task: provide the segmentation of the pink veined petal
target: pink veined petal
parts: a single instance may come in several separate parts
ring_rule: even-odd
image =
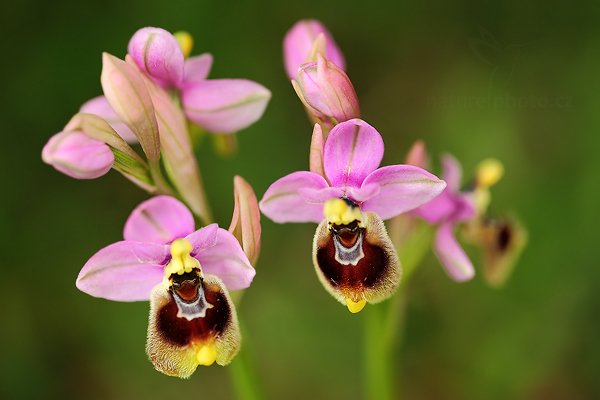
[[[105,96],[98,96],[91,99],[84,103],[80,108],[80,112],[93,114],[103,118],[123,139],[129,143],[136,143],[137,139],[135,135],[125,123],[119,119],[117,115],[108,102]]]
[[[284,63],[287,74],[290,79],[295,79],[299,66],[307,61],[313,48],[315,41],[321,33],[325,35],[325,56],[339,67],[345,70],[345,63],[343,55],[334,40],[332,35],[323,24],[316,20],[301,20],[294,25],[287,33],[284,39],[283,47],[284,53]]]
[[[124,236],[125,240],[165,244],[172,242],[175,239],[184,237],[194,231],[195,224],[193,216],[186,206],[178,200],[172,197],[171,196],[156,196],[143,202],[135,208],[128,218],[124,228]]]
[[[211,247],[205,248],[200,251],[194,256],[200,263],[204,273],[218,276],[229,290],[238,290],[246,288],[250,285],[255,274],[255,270],[251,265],[249,261],[236,238],[228,231],[222,228],[218,228],[216,244]]]
[[[178,42],[172,34],[161,28],[147,27],[138,30],[132,37],[128,45],[128,54],[132,57],[139,69],[146,73],[158,83],[167,86],[179,86],[182,81],[184,73],[184,57]]]
[[[409,150],[406,157],[405,164],[417,166],[423,168],[427,168],[428,163],[428,157],[426,148],[425,143],[421,140],[416,140],[413,144]]]
[[[195,84],[204,81],[208,76],[212,67],[213,59],[212,55],[209,53],[205,53],[198,56],[191,57],[185,61],[184,66],[184,74],[183,85]]]
[[[191,255],[194,256],[198,254],[202,251],[209,248],[214,246],[217,242],[218,225],[216,224],[211,224],[191,233],[184,238],[192,244],[192,250]]]
[[[310,195],[307,200],[307,191],[313,190],[316,191],[329,188],[327,181],[321,176],[315,173],[304,171],[298,171],[281,178],[275,182],[268,188],[260,202],[260,209],[266,216],[275,222],[279,223],[296,222],[310,222],[319,223],[324,219],[323,214],[323,204],[315,201],[310,201]]]
[[[241,79],[217,79],[202,81],[193,85],[188,85],[183,88],[182,101],[186,115],[192,121],[210,131],[217,133],[233,133],[245,128],[257,121],[262,116],[271,97],[271,92],[263,86],[253,81]]]
[[[414,209],[430,201],[440,194],[446,186],[445,182],[421,168],[410,165],[390,165],[378,169],[365,178],[361,189],[368,188],[374,184],[379,185],[380,191],[362,204],[362,210],[376,212],[381,218],[385,220]]]
[[[448,188],[452,193],[456,193],[460,190],[462,171],[461,165],[455,157],[449,154],[445,154],[441,157],[442,175],[447,184]]]
[[[163,267],[169,256],[169,246],[152,243],[145,243],[133,241],[121,241],[103,248],[90,258],[79,273],[76,283],[78,289],[92,296],[118,301],[137,301],[148,300],[153,287],[162,281],[163,275]]]
[[[332,186],[343,187],[349,186],[360,187],[366,177],[378,167],[383,157],[384,149],[384,144],[380,134],[369,124],[359,119],[353,119],[337,125],[332,129],[324,145],[324,167],[325,173]]]
[[[44,162],[51,165],[59,171],[75,179],[95,179],[107,173],[112,167],[114,160],[114,155],[109,146],[102,142],[91,138],[79,131],[63,131],[52,136],[42,150],[42,158]]]
[[[379,193],[381,189],[379,184],[375,183],[364,185],[360,188],[348,187],[344,195],[356,203],[361,204],[366,201],[375,196]]]
[[[473,277],[475,273],[473,265],[464,251],[456,239],[453,232],[454,226],[452,223],[443,223],[438,229],[436,234],[434,250],[442,265],[450,277],[456,281],[461,282],[469,280]]]
[[[343,198],[346,194],[341,188],[331,187],[328,187],[319,189],[309,188],[301,188],[297,191],[307,204],[315,204],[319,205],[322,209],[324,203],[328,200],[334,198]],[[321,219],[324,218],[323,214]]]

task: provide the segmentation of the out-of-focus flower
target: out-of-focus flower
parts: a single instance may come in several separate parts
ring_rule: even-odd
[[[287,33],[284,39],[283,46],[285,70],[290,79],[296,79],[299,67],[306,62],[311,61],[311,57],[315,51],[315,44],[320,36],[324,42],[323,55],[344,71],[345,63],[343,55],[327,28],[320,22],[316,20],[301,20],[296,23]]]
[[[360,117],[360,112],[358,99],[352,84],[346,73],[332,62],[318,54],[317,61],[304,64],[299,68],[296,79],[291,82],[297,94],[311,115],[318,121],[330,128],[340,122]]]
[[[438,226],[435,238],[434,251],[443,266],[450,277],[457,281],[465,281],[471,279],[475,272],[472,263],[456,239],[454,233],[456,225],[473,219],[476,215],[472,192],[461,193],[460,188],[462,174],[460,164],[453,156],[446,154],[442,158],[443,177],[447,184],[446,188],[440,196],[415,210],[414,213],[430,223]]]
[[[234,176],[234,209],[230,226],[229,231],[237,238],[249,260],[254,265],[258,258],[261,246],[261,235],[260,212],[256,195],[252,187],[240,176]]]
[[[269,187],[260,203],[261,210],[268,217],[277,223],[296,222],[312,222],[319,223],[313,245],[313,261],[318,275],[327,290],[352,312],[359,312],[367,302],[376,303],[389,297],[398,286],[401,274],[399,260],[386,232],[383,221],[429,202],[443,191],[445,183],[425,170],[411,165],[394,165],[378,168],[383,156],[384,146],[381,135],[371,126],[358,118],[339,124],[333,128],[322,148],[322,164],[324,176],[317,172],[298,171],[281,178]],[[322,138],[317,137],[320,130],[317,124],[311,148],[311,169],[317,171],[319,164],[316,160]]]
[[[142,203],[133,211],[126,223],[124,231],[124,240],[110,245],[102,249],[89,259],[78,276],[76,285],[80,290],[93,296],[118,301],[135,301],[150,300],[151,306],[148,333],[147,352],[156,369],[168,375],[185,378],[190,376],[198,365],[210,365],[216,361],[220,365],[227,365],[239,350],[240,336],[235,307],[231,301],[227,290],[236,290],[248,287],[253,279],[255,272],[236,239],[231,233],[213,224],[194,231],[194,219],[189,210],[176,199],[166,196],[158,196]]]
[[[105,143],[88,137],[84,132],[78,131],[63,131],[51,137],[51,138],[44,147],[42,153],[42,158],[44,162],[51,165],[59,171],[71,177],[78,179],[95,179],[107,173],[111,168],[114,161],[114,157],[113,153]]]
[[[271,96],[271,92],[258,83],[243,79],[207,79],[212,63],[212,55],[206,54],[185,60],[183,46],[186,54],[191,50],[191,36],[179,33],[179,40],[164,29],[148,27],[139,30],[134,34],[128,45],[128,53],[139,69],[160,86],[179,89],[182,105],[187,118],[207,130],[216,133],[233,133],[243,129],[254,123],[262,116]]]
[[[484,277],[486,281],[490,286],[497,287],[502,287],[506,282],[510,276],[527,242],[527,233],[522,225],[515,217],[508,216],[497,218],[484,217],[468,225],[464,236],[470,241],[481,249],[483,257]]]

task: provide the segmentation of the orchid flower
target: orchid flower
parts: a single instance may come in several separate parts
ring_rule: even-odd
[[[180,201],[168,196],[157,196],[140,204],[129,216],[124,229],[124,240],[112,244],[100,250],[88,260],[79,274],[76,284],[80,290],[93,296],[116,301],[141,301],[150,300],[150,312],[146,351],[156,369],[166,374],[183,378],[189,377],[199,365],[228,364],[238,351],[240,344],[240,333],[235,309],[227,291],[247,288],[255,275],[255,271],[233,234],[213,224],[194,231],[193,215]]]
[[[283,44],[284,59],[285,69],[290,80],[296,79],[299,67],[306,62],[314,61],[315,53],[320,53],[327,58],[341,69],[345,70],[345,64],[344,57],[334,40],[332,35],[322,23],[316,20],[300,20],[286,34]]]
[[[188,119],[213,133],[233,133],[245,128],[257,121],[262,116],[271,96],[271,92],[258,83],[243,79],[207,79],[212,63],[212,55],[206,54],[186,59],[187,54],[183,52],[180,44],[172,34],[162,28],[146,27],[137,31],[130,40],[128,47],[128,54],[141,71],[161,87],[172,88],[180,92],[182,106]],[[185,51],[190,52],[191,45],[187,44]]]
[[[317,274],[326,289],[352,312],[359,312],[367,302],[375,303],[390,297],[399,284],[401,273],[400,262],[382,221],[411,210],[430,201],[443,191],[446,183],[419,167],[407,165],[394,165],[378,168],[384,154],[384,143],[379,133],[369,124],[358,118],[337,124],[331,131],[324,144],[320,125],[315,125],[311,147],[310,171],[294,172],[278,180],[269,187],[260,203],[260,208],[265,215],[277,223],[296,222],[313,222],[318,224],[313,244],[313,261]]]
[[[440,196],[415,210],[414,213],[424,219],[429,223],[437,225],[437,231],[435,236],[434,251],[446,271],[451,278],[460,282],[470,280],[475,273],[472,263],[456,239],[454,232],[457,225],[473,219],[476,214],[473,196],[471,192],[460,192],[462,171],[459,163],[453,156],[446,154],[441,159],[443,173],[442,175],[447,184],[446,188]]]

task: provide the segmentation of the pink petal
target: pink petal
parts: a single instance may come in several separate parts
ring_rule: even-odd
[[[379,165],[383,157],[384,149],[383,141],[379,133],[369,124],[359,119],[353,119],[337,125],[332,129],[325,143],[324,150],[324,171],[332,186],[342,187],[349,186],[360,187],[367,175],[374,171]]]
[[[380,168],[369,175],[364,181],[361,189],[372,191],[371,185],[379,185],[380,191],[362,204],[362,210],[375,212],[384,220],[391,218],[420,206],[430,201],[440,194],[446,186],[445,182],[421,168],[409,165],[393,165]]]
[[[101,76],[101,83],[107,100],[120,119],[127,124],[135,134],[144,152],[151,163],[157,163],[160,157],[160,142],[158,128],[153,104],[145,84],[143,75],[135,65],[131,65],[107,53],[103,53],[103,66]]]
[[[288,175],[274,182],[267,190],[260,203],[260,209],[266,216],[275,222],[279,223],[296,222],[312,222],[319,223],[324,219],[323,212],[323,205],[320,199],[312,199],[308,192],[314,193],[316,196],[322,189],[329,189],[329,185],[323,177],[315,173],[304,171],[299,171]]]
[[[414,213],[424,219],[431,224],[436,224],[450,217],[454,212],[456,204],[454,199],[447,188],[441,193],[441,194],[429,202],[414,210]]]
[[[185,205],[178,200],[172,197],[171,196],[157,196],[143,202],[135,208],[129,217],[125,225],[124,232],[124,240],[165,244],[169,243],[178,238],[182,238],[194,231],[194,220],[192,214]]]
[[[71,177],[78,179],[93,179],[101,176],[107,173],[112,167],[114,160],[114,154],[106,144],[100,141],[90,138],[82,132],[78,131],[63,131],[52,136],[43,149],[42,154],[42,158],[44,162],[51,165],[59,171]]]
[[[89,100],[80,107],[80,112],[85,113],[93,114],[103,118],[124,140],[130,143],[136,143],[137,139],[135,135],[125,123],[119,119],[117,115],[108,102],[105,96],[98,96]]]
[[[290,79],[296,79],[297,70],[303,63],[307,62],[313,47],[315,41],[320,34],[324,34],[326,43],[325,52],[325,56],[339,67],[345,70],[345,63],[343,55],[334,40],[331,34],[323,24],[316,20],[301,20],[294,25],[287,33],[284,39],[283,49],[284,51],[284,63],[287,74]]]
[[[215,245],[204,249],[193,256],[200,262],[204,274],[208,275],[210,274],[218,276],[229,290],[238,290],[246,288],[250,285],[253,279],[255,272],[237,240],[229,231],[219,228],[217,234],[217,240]]]
[[[211,224],[191,233],[185,237],[191,244],[193,249],[190,255],[194,256],[204,250],[214,246],[217,242],[218,225],[216,224]]]
[[[456,281],[462,282],[471,279],[475,273],[473,265],[462,248],[456,240],[453,231],[454,226],[450,223],[444,223],[438,228],[435,239],[435,252],[442,265],[450,277]]]
[[[443,179],[447,182],[448,188],[452,193],[456,193],[460,190],[462,171],[461,165],[455,157],[449,154],[444,154],[441,158],[442,173]]]
[[[148,300],[153,287],[162,281],[163,275],[163,266],[169,258],[169,247],[164,245],[131,241],[121,241],[103,248],[90,258],[80,272],[75,285],[82,291],[92,296],[118,301],[137,301]]]
[[[159,84],[169,86],[177,86],[181,84],[184,72],[184,57],[180,47],[177,41],[173,35],[164,29],[151,27],[139,29],[132,37],[128,45],[128,54],[132,57],[139,69],[151,77]]]
[[[187,59],[184,64],[184,80],[183,84],[186,85],[195,84],[204,81],[208,76],[213,62],[213,58],[211,54],[207,53]]]
[[[260,212],[256,195],[251,185],[240,176],[234,176],[234,209],[230,226],[228,230],[232,233],[241,244],[244,251],[251,263],[254,264],[257,260],[260,252],[261,244],[261,233]]]
[[[193,85],[187,86],[183,89],[182,100],[185,112],[189,119],[210,131],[218,133],[233,133],[245,128],[257,121],[262,115],[271,96],[271,92],[258,83],[249,80],[239,79],[218,79],[216,80],[206,80]]]

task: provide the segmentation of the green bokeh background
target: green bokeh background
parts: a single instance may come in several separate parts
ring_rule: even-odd
[[[596,2],[460,2],[427,6],[420,2],[309,1],[305,2],[217,1],[46,2],[29,0],[3,3],[0,10],[2,61],[2,190],[0,214],[3,262],[0,283],[0,398],[83,398],[100,399],[231,398],[233,393],[227,367],[202,368],[187,382],[155,373],[144,352],[148,303],[114,303],[80,294],[73,283],[82,264],[98,249],[120,239],[127,214],[147,195],[114,172],[94,181],[74,181],[41,162],[40,150],[50,136],[59,131],[84,101],[100,93],[101,51],[123,56],[130,36],[138,28],[149,25],[191,32],[196,39],[195,54],[208,51],[216,57],[211,77],[242,77],[256,80],[271,89],[273,98],[262,120],[239,134],[239,155],[227,160],[214,155],[209,141],[197,153],[217,221],[227,227],[233,206],[232,177],[242,174],[261,196],[271,182],[289,172],[306,169],[311,128],[282,68],[281,44],[284,33],[298,19],[312,17],[325,21],[346,55],[349,73],[359,95],[363,116],[381,132],[387,145],[384,163],[399,163],[414,139],[423,138],[433,153],[451,152],[462,161],[467,176],[482,157],[494,156],[505,162],[506,176],[493,191],[493,211],[514,211],[529,229],[529,244],[507,287],[500,290],[489,289],[479,277],[462,285],[449,280],[431,253],[408,287],[408,311],[405,338],[395,351],[394,378],[404,399],[598,399],[600,363],[599,332],[600,275],[598,245],[600,90],[600,9]],[[362,320],[371,308],[352,316],[323,290],[314,273],[310,253],[314,225],[277,225],[263,218],[263,246],[255,280],[238,311],[245,324],[248,354],[267,398],[282,399],[347,399],[360,397],[363,368]],[[467,248],[477,262],[477,251]]]

